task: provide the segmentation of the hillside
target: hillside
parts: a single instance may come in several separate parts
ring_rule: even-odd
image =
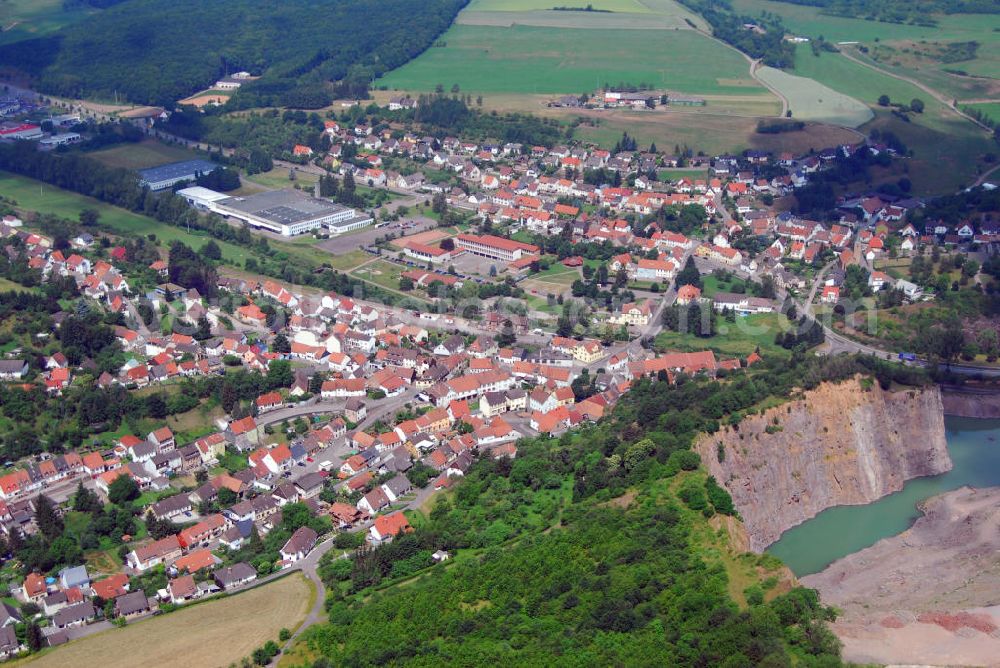
[[[795,587],[775,558],[745,553],[747,542],[728,494],[699,466],[700,458],[690,449],[698,434],[715,430],[766,402],[783,401],[803,387],[849,378],[874,361],[849,358],[818,358],[797,353],[787,362],[762,365],[723,381],[688,379],[676,384],[638,380],[609,417],[593,427],[556,438],[521,440],[516,460],[482,458],[425,514],[410,515],[416,530],[385,546],[357,553],[352,561],[326,559],[320,569],[329,590],[330,624],[311,629],[295,653],[324,657],[333,665],[469,665],[496,662],[502,665],[838,665],[838,645],[824,625],[831,615],[811,591]],[[453,559],[433,567],[430,553],[441,548],[453,552]]]
[[[466,0],[292,0],[281,1],[229,0],[127,0],[42,37],[0,47],[0,62],[35,75],[43,92],[78,97],[109,98],[116,94],[139,104],[167,104],[209,85],[225,73],[243,70],[263,77],[238,95],[243,106],[265,104],[311,107],[325,106],[337,91],[324,83],[345,79],[360,87],[382,72],[403,64],[427,48],[449,25]]]

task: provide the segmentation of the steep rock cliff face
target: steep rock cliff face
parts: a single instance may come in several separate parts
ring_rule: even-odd
[[[837,384],[825,384],[803,397],[744,420],[735,428],[729,427],[701,438],[695,446],[707,468],[730,493],[747,527],[750,549],[760,552],[776,540],[784,531],[835,505],[864,504],[901,489],[907,479],[949,471],[952,465],[946,446],[941,394],[936,386],[897,392],[885,392],[876,384],[866,388],[856,379]],[[719,461],[719,443],[724,449],[723,461]]]
[[[946,415],[962,417],[995,419],[1000,417],[1000,392],[991,391],[984,389],[952,387],[946,387],[941,389],[944,411]]]

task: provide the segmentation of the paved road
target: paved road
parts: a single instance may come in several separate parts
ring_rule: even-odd
[[[856,341],[830,328],[826,323],[820,322],[824,329],[826,340],[826,354],[849,353],[855,353],[869,355],[890,360],[898,359],[898,351],[893,351]],[[940,368],[957,374],[970,376],[981,375],[987,377],[1000,377],[1000,368],[956,363],[947,364],[941,363]],[[811,320],[816,321],[812,311],[812,303],[826,273],[836,261],[827,264],[818,273],[811,287],[808,299],[804,304],[800,301],[793,299],[800,313],[805,315]],[[916,360],[913,364],[919,366],[929,366],[927,360]]]

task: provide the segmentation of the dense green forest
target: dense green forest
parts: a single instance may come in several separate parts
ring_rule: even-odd
[[[114,5],[46,37],[0,47],[0,62],[22,69],[38,77],[38,85],[44,92],[77,97],[111,97],[116,94],[137,103],[171,105],[179,98],[211,85],[220,75],[243,70],[263,77],[240,90],[235,103],[245,107],[271,105],[317,108],[326,105],[337,94],[363,94],[372,78],[403,64],[423,51],[446,29],[467,0],[205,0],[125,0],[119,3],[99,2],[98,6]]]
[[[764,64],[777,68],[789,68],[794,65],[795,46],[783,40],[785,29],[779,17],[770,14],[766,17],[755,17],[737,14],[728,0],[678,0],[681,4],[702,15],[711,26],[714,36],[731,45],[755,59],[760,59]],[[751,24],[757,26],[759,30],[751,30],[744,27]]]
[[[1000,13],[1000,5],[994,0],[815,0],[777,0],[791,4],[820,7],[824,13],[841,16],[898,23],[914,23],[924,25],[935,25],[932,14],[975,13]]]
[[[839,645],[824,623],[834,616],[809,589],[776,589],[778,562],[755,555],[719,556],[729,550],[715,516],[736,515],[729,494],[700,468],[700,458],[690,448],[699,433],[716,431],[723,423],[737,424],[770,397],[786,397],[824,381],[839,381],[857,373],[874,374],[882,384],[922,381],[921,373],[867,358],[812,356],[800,346],[787,364],[768,362],[720,380],[681,377],[677,383],[639,379],[610,415],[598,424],[557,437],[521,440],[516,460],[481,458],[410,533],[374,550],[364,548],[347,561],[330,552],[320,563],[320,573],[328,587],[330,623],[310,630],[305,638],[313,653],[323,655],[312,666],[413,665],[522,665],[839,666]],[[452,550],[454,559],[429,570],[433,550]],[[730,573],[751,578],[737,586]]]

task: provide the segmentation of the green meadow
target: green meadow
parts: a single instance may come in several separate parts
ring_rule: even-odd
[[[788,29],[795,34],[810,37],[822,36],[829,41],[853,41],[864,42],[904,40],[938,40],[959,41],[976,39],[982,41],[996,28],[1000,27],[1000,15],[953,14],[935,16],[938,26],[930,27],[864,20],[865,19],[823,15],[820,8],[769,0],[732,0],[733,7],[738,11],[753,16],[766,12],[780,16]]]
[[[439,40],[444,46],[432,47],[416,59],[383,77],[378,83],[393,89],[431,92],[439,83],[447,91],[456,83],[464,93],[568,94],[596,90],[605,84],[630,83],[648,83],[656,87],[696,94],[766,94],[750,77],[743,56],[692,30],[589,30],[565,28],[554,29],[516,25],[510,28],[472,25],[455,25]]]
[[[83,8],[67,9],[63,0],[1,0],[0,5],[0,44],[12,43],[43,36],[82,19],[95,12],[97,10]]]

